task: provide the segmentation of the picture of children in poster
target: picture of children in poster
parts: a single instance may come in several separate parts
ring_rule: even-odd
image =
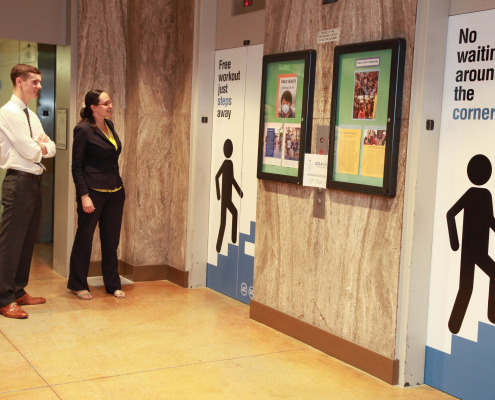
[[[372,70],[374,71],[355,72],[354,91],[353,119],[357,119],[376,120],[376,103],[379,78],[379,70]]]
[[[297,74],[284,74],[282,75],[278,75],[278,84],[277,97],[278,101],[277,108],[277,118],[296,118],[296,103],[297,81]]]
[[[283,143],[283,123],[266,123],[264,131],[263,154],[263,164],[276,165],[280,166],[282,163],[282,153],[284,149],[282,145]]]
[[[300,148],[300,138],[301,126],[298,124],[284,124],[284,130],[285,134],[284,139],[285,150],[283,160],[283,166],[297,168],[299,160]]]
[[[385,146],[386,144],[386,131],[384,130],[365,130],[365,134],[363,143],[364,145],[368,145]]]
[[[379,178],[383,178],[385,158],[386,134],[386,130],[364,129],[364,135],[362,155],[361,175],[363,176]]]

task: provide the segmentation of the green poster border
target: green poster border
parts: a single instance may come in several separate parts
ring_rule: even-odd
[[[265,123],[283,123],[283,128],[285,133],[285,123],[296,124],[301,124],[303,105],[304,76],[306,60],[304,58],[295,60],[272,62],[268,63],[266,67],[266,85],[265,83],[264,113]],[[295,118],[286,119],[277,117],[278,98],[277,97],[278,91],[279,75],[294,74],[297,76],[297,83],[295,105]],[[277,166],[269,164],[262,164],[262,172],[281,175],[298,177],[299,168],[295,168],[283,166]]]
[[[311,140],[316,62],[316,51],[311,49],[296,52],[268,55],[263,56],[263,75],[260,112],[260,118],[257,178],[301,184],[302,180],[304,160],[305,153],[310,152]],[[282,123],[284,129],[286,124],[300,124],[299,159],[297,168],[267,164],[263,163],[264,132],[266,123]],[[296,89],[295,110],[295,118],[277,118],[277,109],[278,76],[286,74],[296,74],[298,80]]]
[[[344,54],[340,57],[339,76],[339,81],[337,97],[336,126],[335,143],[334,141],[335,150],[334,154],[335,160],[332,175],[333,180],[339,182],[346,182],[379,187],[383,187],[383,178],[369,177],[360,175],[346,174],[336,172],[337,163],[338,135],[338,128],[345,125],[354,125],[356,129],[361,129],[361,138],[363,135],[364,126],[369,127],[376,126],[381,127],[386,126],[389,100],[392,49],[383,49],[385,50],[359,52],[359,53]],[[379,70],[376,111],[376,120],[360,120],[352,118],[354,99],[354,87],[355,73],[360,72],[366,72],[372,70]],[[374,58],[380,57],[380,65],[376,67],[370,67],[356,68],[355,65],[357,59]],[[360,147],[359,170],[361,172],[362,164],[362,157],[364,145],[361,139]]]
[[[400,129],[406,42],[404,38],[336,46],[334,53],[334,62],[329,150],[329,159],[327,187],[332,188],[339,188],[394,197],[397,184],[398,156],[400,137]],[[339,127],[350,126],[360,128],[362,137],[364,128],[370,129],[374,126],[378,129],[386,128],[387,133],[383,179],[350,174],[342,174],[336,172]],[[352,111],[354,101],[354,74],[358,71],[367,71],[380,69],[377,95],[376,114],[376,120],[365,119],[361,120],[353,118]],[[355,60],[380,57],[380,65],[375,67],[368,67],[356,68]],[[362,161],[363,143],[360,143],[359,172],[362,168]]]

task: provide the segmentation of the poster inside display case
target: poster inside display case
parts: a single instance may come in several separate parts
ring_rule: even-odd
[[[396,185],[402,98],[402,91],[406,43],[404,39],[389,40],[340,46],[335,47],[330,142],[327,186],[380,194],[390,197],[395,196]]]
[[[302,183],[304,155],[311,147],[311,137],[316,55],[315,49],[297,52],[263,56],[263,74],[261,104],[257,178],[297,183]]]

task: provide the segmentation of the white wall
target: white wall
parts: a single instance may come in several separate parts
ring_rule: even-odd
[[[54,229],[53,264],[54,270],[64,277],[68,276],[69,261],[74,235],[75,212],[74,205],[74,187],[70,171],[72,142],[72,131],[76,123],[77,61],[77,0],[0,0],[0,46],[7,43],[19,43],[7,51],[11,53],[16,49],[25,47],[25,43],[18,40],[29,40],[34,42],[59,45],[57,51],[56,108],[67,108],[69,112],[67,146],[67,150],[57,149],[55,161]],[[11,55],[7,63],[15,64],[23,61]],[[76,45],[70,47],[71,40]],[[4,39],[14,39],[15,42]],[[12,92],[10,87],[9,99]]]
[[[265,10],[261,10],[238,15],[232,17],[232,0],[217,0],[217,13],[216,36],[216,50],[240,47],[243,46],[244,40],[250,40],[250,45],[264,44]]]
[[[495,9],[495,0],[451,0],[450,9],[449,15],[455,15],[480,11],[492,9]]]
[[[0,0],[0,38],[30,41],[41,43],[52,44],[67,45],[67,40],[66,27],[67,0]]]
[[[453,15],[495,8],[495,0],[454,0],[450,1],[426,0],[418,0],[416,31],[414,47],[413,77],[411,94],[404,211],[401,260],[399,284],[398,325],[396,339],[396,357],[400,362],[399,385],[415,385],[424,383],[424,375],[429,291],[433,233],[433,218],[435,203],[440,126],[448,19],[449,15]],[[426,119],[434,119],[436,128],[432,131],[426,130]]]
[[[215,36],[216,22],[216,6],[217,0],[196,0],[195,7],[195,16],[192,90],[190,147],[187,241],[186,248],[186,269],[189,273],[189,287],[204,287],[206,283],[209,201],[209,182],[211,158],[212,122],[214,79]],[[208,123],[201,123],[202,116],[208,117]]]
[[[53,251],[53,269],[62,276],[66,277],[68,273],[68,264],[73,236],[74,218],[74,202],[75,196],[70,167],[71,163],[71,158],[72,128],[75,123],[73,116],[68,123],[67,132],[67,150],[57,149],[57,153],[55,161],[55,177],[56,181],[55,185],[54,208],[54,225],[53,238],[54,242]],[[57,46],[56,61],[56,108],[64,108],[69,110],[68,115],[74,114],[71,105],[71,46]]]

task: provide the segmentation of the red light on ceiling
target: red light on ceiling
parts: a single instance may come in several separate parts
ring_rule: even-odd
[[[245,7],[252,6],[253,4],[253,0],[244,0],[243,2],[243,6]]]

